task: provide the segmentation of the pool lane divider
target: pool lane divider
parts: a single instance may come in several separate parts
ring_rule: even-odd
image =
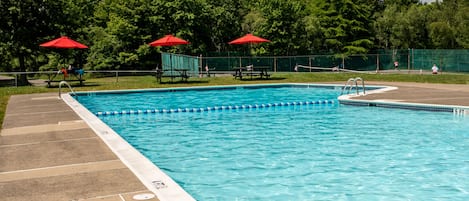
[[[96,112],[95,115],[100,116],[120,115],[137,114],[163,113],[184,113],[199,112],[227,110],[253,109],[265,108],[280,107],[290,106],[315,105],[326,105],[335,104],[337,100],[316,100],[318,101],[290,102],[286,102],[262,104],[244,105],[217,106],[211,107],[189,108],[167,109],[152,109],[142,110],[116,111]]]

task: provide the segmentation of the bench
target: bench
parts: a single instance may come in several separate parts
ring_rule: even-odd
[[[184,70],[178,69],[180,70],[172,70],[174,71],[168,70],[159,70],[159,68],[156,72],[156,78],[158,83],[160,83],[162,82],[162,78],[165,77],[171,78],[171,82],[174,78],[176,78],[180,77],[183,82],[187,82],[188,78],[191,77],[187,74],[187,70],[183,69]]]

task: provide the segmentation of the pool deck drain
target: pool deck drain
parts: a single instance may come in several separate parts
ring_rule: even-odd
[[[8,103],[0,138],[0,200],[81,200],[132,201],[136,195],[152,194],[132,172],[128,169],[96,134],[80,118],[67,104],[57,98],[57,93],[17,95],[11,97]],[[367,85],[378,85],[395,86],[399,89],[383,93],[373,94],[352,98],[363,100],[383,100],[395,102],[417,103],[447,105],[469,106],[469,85],[403,83],[385,82],[366,82]],[[158,197],[146,199],[152,201],[158,199]]]

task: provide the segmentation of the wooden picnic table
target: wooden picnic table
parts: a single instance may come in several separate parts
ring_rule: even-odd
[[[270,76],[270,74],[268,74],[268,70],[271,69],[270,66],[257,66],[249,65],[251,66],[241,67],[236,67],[232,69],[236,72],[233,75],[235,79],[237,78],[242,79],[243,77],[243,75],[250,76],[250,79],[254,78],[252,77],[254,76],[258,76],[262,79],[268,79]]]
[[[49,79],[44,82],[47,82],[47,86],[50,87],[51,87],[51,83],[56,82],[66,81],[69,82],[79,82],[81,87],[82,86],[85,85],[82,83],[86,80],[83,79],[84,70],[80,69],[77,70],[64,72],[60,70],[58,71],[47,71],[41,72],[47,74],[48,78]],[[60,79],[55,79],[58,77],[60,77]],[[71,79],[72,75],[74,78]]]
[[[158,82],[161,83],[161,78],[164,77],[170,77],[172,82],[175,77],[181,77],[181,80],[186,83],[189,77],[188,72],[191,69],[179,69],[165,70],[161,70],[157,69],[156,73],[156,77]]]

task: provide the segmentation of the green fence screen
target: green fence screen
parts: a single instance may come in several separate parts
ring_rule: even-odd
[[[199,75],[200,65],[200,58],[198,57],[185,55],[168,53],[163,53],[161,54],[162,58],[162,70],[167,71],[175,71],[179,69],[187,69],[188,75],[193,77]]]

